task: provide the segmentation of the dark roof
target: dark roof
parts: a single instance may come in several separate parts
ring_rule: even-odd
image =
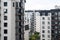
[[[32,11],[39,12],[56,12],[60,11],[60,9],[52,9],[50,10],[27,10],[24,12],[34,12]]]

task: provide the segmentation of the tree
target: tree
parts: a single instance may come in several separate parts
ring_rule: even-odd
[[[30,36],[29,40],[39,40],[40,39],[39,32],[34,32],[34,34]]]

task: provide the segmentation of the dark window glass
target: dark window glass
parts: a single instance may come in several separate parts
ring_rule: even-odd
[[[19,22],[19,26],[21,26],[21,22]]]
[[[46,39],[41,39],[44,40]]]
[[[4,20],[7,20],[7,16],[4,16]]]
[[[21,13],[21,9],[20,8],[18,13]]]
[[[52,30],[52,33],[54,33],[54,30]]]
[[[43,21],[45,19],[43,16]]]
[[[29,30],[29,26],[27,25],[25,25],[25,30]]]
[[[19,32],[21,33],[21,28],[19,28]]]
[[[7,27],[7,23],[4,23],[4,27]]]
[[[4,6],[7,6],[7,2],[4,2]]]
[[[7,13],[7,9],[4,9],[4,13]]]
[[[47,23],[50,24],[50,22]]]
[[[4,29],[4,34],[7,34],[7,29]]]
[[[21,40],[21,35],[19,35],[19,39]]]
[[[19,20],[21,20],[21,15],[19,15]]]
[[[18,7],[18,2],[16,2],[16,7]]]
[[[19,7],[21,7],[21,2],[19,2]]]
[[[52,13],[53,16],[55,13]]]
[[[45,33],[44,29],[43,31],[42,29],[42,33]]]
[[[13,8],[14,6],[14,1],[13,3]]]
[[[50,35],[48,35],[48,38],[50,38]]]
[[[7,36],[4,36],[4,40],[7,40]]]
[[[45,37],[45,35],[42,35],[42,37]]]

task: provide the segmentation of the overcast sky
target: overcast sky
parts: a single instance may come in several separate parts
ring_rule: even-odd
[[[45,9],[51,9],[55,8],[55,5],[60,5],[60,0],[26,0],[25,7],[26,10],[45,10],[43,9],[47,10]]]

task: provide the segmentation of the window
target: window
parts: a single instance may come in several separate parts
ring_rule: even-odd
[[[4,23],[4,27],[7,27],[7,23]]]
[[[50,24],[50,22],[47,23]]]
[[[42,29],[45,29],[44,25],[43,27],[42,25]]]
[[[43,17],[42,19],[44,20],[46,18]]]
[[[44,40],[46,39],[41,39]]]
[[[21,7],[21,2],[19,2],[19,7]]]
[[[7,40],[7,36],[4,36],[4,40]]]
[[[45,24],[44,20],[42,23],[43,24]]]
[[[21,40],[21,35],[19,35],[19,39]]]
[[[21,9],[19,9],[18,13],[21,13]]]
[[[19,28],[19,33],[21,33],[21,28]]]
[[[48,26],[48,29],[50,29],[50,26]]]
[[[50,20],[50,17],[48,17],[48,20]]]
[[[4,13],[7,13],[7,9],[4,9]]]
[[[4,6],[7,6],[7,2],[4,2]]]
[[[21,26],[21,22],[19,22],[19,26]]]
[[[13,3],[13,8],[14,6],[14,1]]]
[[[21,20],[21,15],[19,15],[19,20]]]
[[[42,35],[42,37],[45,37],[45,35]]]
[[[4,29],[4,34],[7,34],[7,29]]]
[[[27,25],[25,25],[25,30],[29,30],[29,26]]]
[[[45,33],[44,29],[43,31],[42,29],[42,33]]]
[[[50,35],[48,35],[48,38],[50,38]]]
[[[48,33],[50,33],[50,30],[48,30]]]
[[[7,16],[4,16],[4,20],[7,20]]]
[[[18,7],[18,2],[16,2],[16,7]]]

